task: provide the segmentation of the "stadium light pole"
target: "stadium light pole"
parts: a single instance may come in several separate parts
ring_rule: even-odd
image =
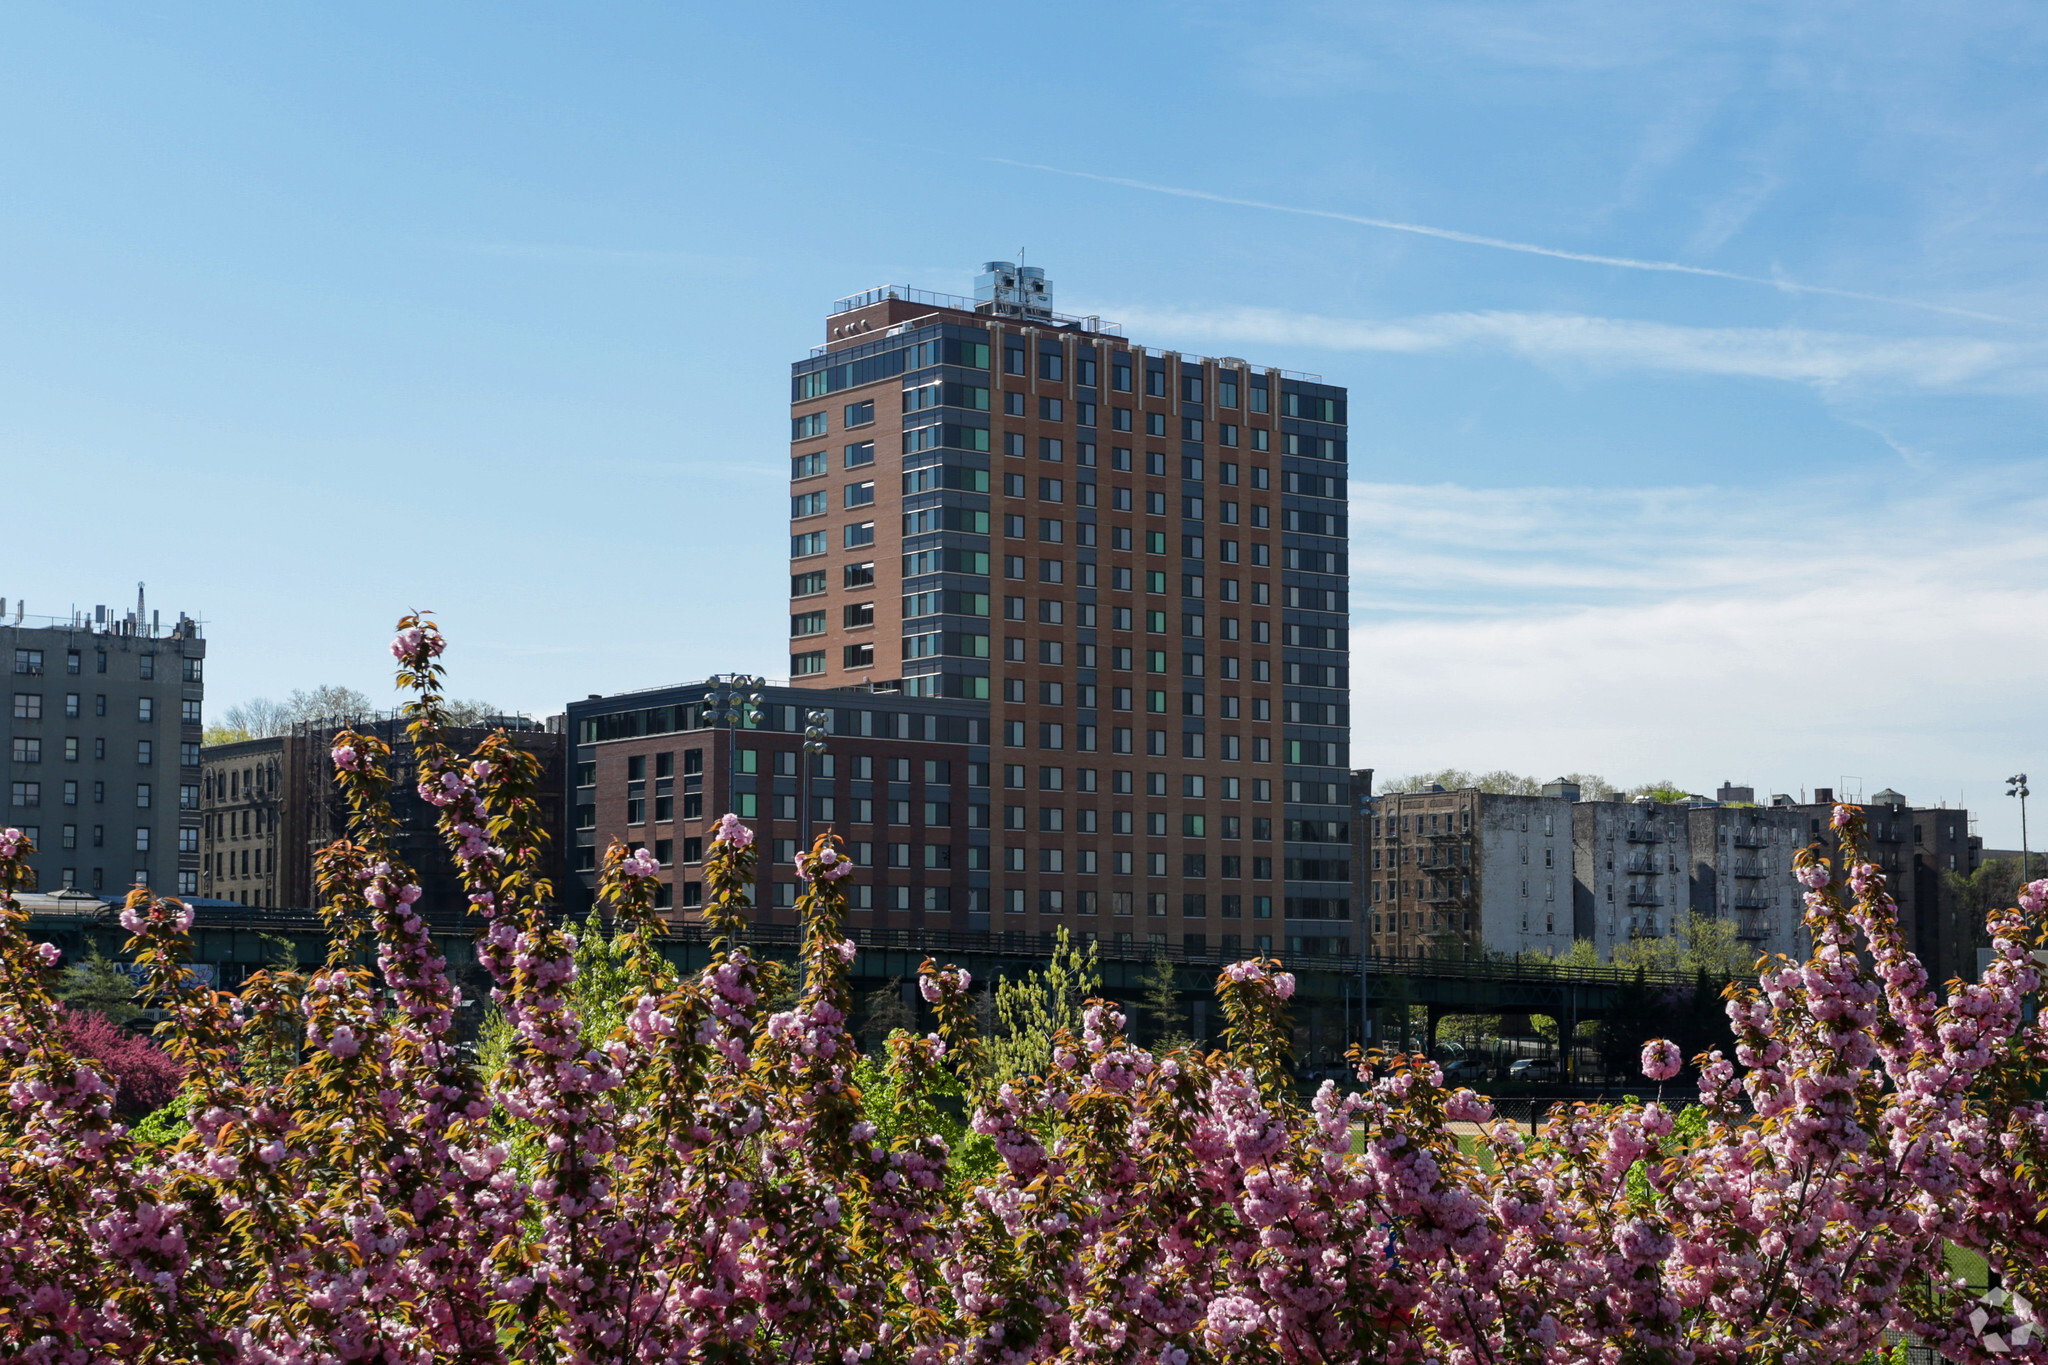
[[[2008,796],[2019,800],[2022,829],[2022,875],[2021,880],[2023,884],[2031,880],[2031,875],[2026,816],[2026,802],[2030,792],[2027,785],[2028,777],[2024,772],[2008,778]]]
[[[715,687],[706,697],[711,710],[706,718],[710,723],[724,725],[728,731],[728,762],[726,772],[728,809],[737,815],[736,768],[738,730],[757,723],[763,698],[758,689],[764,685],[764,679],[757,675],[734,673],[714,676]]]
[[[802,769],[801,798],[803,804],[802,819],[802,846],[807,851],[811,843],[811,805],[810,786],[812,770],[818,758],[827,752],[827,740],[830,715],[825,709],[812,709],[807,712],[802,751]]]

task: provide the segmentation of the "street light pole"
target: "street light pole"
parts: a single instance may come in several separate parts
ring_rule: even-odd
[[[2027,785],[2028,779],[2027,774],[2021,773],[2008,778],[2008,796],[2019,799],[2022,830],[2022,875],[2021,880],[2023,884],[2031,880],[2030,855],[2026,819],[2026,802],[2030,792]]]

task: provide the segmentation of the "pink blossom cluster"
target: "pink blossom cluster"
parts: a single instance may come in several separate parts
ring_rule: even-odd
[[[1682,1059],[1677,1045],[1669,1040],[1657,1039],[1649,1042],[1642,1048],[1640,1064],[1643,1074],[1649,1079],[1661,1082],[1676,1076],[1682,1067]]]
[[[401,629],[389,645],[394,658],[409,665],[417,665],[440,655],[445,647],[445,638],[429,622],[407,626]]]
[[[851,875],[856,867],[850,859],[843,857],[837,848],[828,846],[816,855],[805,853],[798,855],[796,865],[798,875],[800,879],[813,882],[838,880]]]
[[[193,979],[188,909],[138,891],[121,912],[176,1064],[189,1131],[166,1147],[143,1143],[115,1111],[110,1080],[68,1039],[13,892],[27,875],[16,840],[0,870],[0,1358],[35,1363],[202,1359],[240,1365],[768,1361],[1018,1365],[1035,1361],[1672,1363],[1842,1365],[1908,1332],[1957,1362],[2048,1361],[2033,1304],[2048,1300],[2048,1025],[2029,1007],[2048,948],[2041,883],[1991,921],[1992,964],[1979,981],[1936,987],[1907,948],[1856,808],[1836,814],[1836,882],[1810,849],[1798,856],[1813,951],[1729,991],[1735,1054],[1698,1057],[1699,1106],[1573,1104],[1527,1134],[1422,1057],[1375,1053],[1304,1100],[1292,1078],[1296,978],[1270,957],[1230,965],[1217,982],[1226,1046],[1165,1052],[1138,1045],[1114,1001],[1089,1001],[1042,1076],[997,1077],[982,1050],[971,973],[927,962],[918,977],[927,1029],[898,1031],[881,1059],[861,1059],[852,1033],[845,848],[829,833],[802,854],[804,943],[795,972],[749,949],[754,833],[728,815],[704,863],[711,956],[682,971],[659,951],[658,872],[644,852],[606,851],[599,893],[627,979],[610,1029],[595,1025],[572,934],[550,901],[537,763],[498,735],[466,758],[445,747],[430,622],[401,625],[419,768],[466,889],[477,950],[511,1041],[488,1076],[456,1041],[457,996],[413,875],[392,847],[384,746],[354,735],[355,766],[336,765],[351,828],[319,861],[333,952],[316,970],[263,972],[232,998]],[[1974,1293],[1947,1268],[1951,1244],[1980,1251],[2001,1274],[1998,1295]],[[1664,1039],[1641,1057],[1650,1079],[1670,1080],[1685,1059]]]
[[[1276,996],[1283,1000],[1291,998],[1295,990],[1296,982],[1292,974],[1284,971],[1270,970],[1264,961],[1252,960],[1233,964],[1224,968],[1223,975],[1225,979],[1235,983],[1256,982],[1268,984]]]

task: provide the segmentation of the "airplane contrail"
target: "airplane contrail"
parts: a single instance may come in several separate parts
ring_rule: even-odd
[[[2012,325],[2033,326],[2021,320],[1958,307],[1678,263],[1578,252],[1427,225],[1271,202],[990,156],[990,162],[1171,196],[1329,220],[1429,237],[1458,243],[1570,261],[1644,271],[1690,275],[1766,286],[1786,292],[1823,295],[1884,304]]]

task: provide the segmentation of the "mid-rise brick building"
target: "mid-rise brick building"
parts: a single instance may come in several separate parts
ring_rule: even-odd
[[[843,837],[860,869],[849,890],[856,927],[950,930],[988,927],[993,798],[986,708],[970,702],[853,692],[831,695],[784,687],[763,687],[754,724],[735,729],[719,725],[716,680],[573,701],[566,712],[572,758],[570,885],[588,905],[603,850],[614,840],[653,851],[663,870],[657,903],[687,922],[703,903],[702,860],[716,821],[729,810],[755,829],[760,856],[755,901],[765,921],[790,923],[798,891],[793,858],[810,837],[830,827]],[[804,763],[803,737],[812,711],[824,712],[825,752]]]
[[[1570,949],[1574,933],[1572,801],[1560,796],[1506,795],[1468,788],[1452,791],[1435,787],[1426,791],[1381,794],[1370,806],[1369,866],[1360,870],[1373,953],[1386,957],[1472,959],[1498,953],[1561,953]]]
[[[315,903],[312,890],[310,819],[316,798],[313,784],[331,776],[331,768],[309,761],[308,750],[318,737],[298,732],[203,747],[200,895],[260,908],[311,908]]]
[[[467,911],[466,893],[438,830],[439,811],[418,797],[416,762],[406,720],[394,714],[301,722],[288,733],[204,747],[200,797],[200,894],[265,909],[312,909],[320,903],[315,864],[319,850],[347,835],[349,812],[337,784],[330,750],[343,726],[374,736],[391,746],[393,848],[421,880],[423,912],[439,921],[461,920]],[[458,753],[470,753],[495,730],[505,729],[514,744],[534,754],[541,766],[538,800],[542,823],[551,838],[546,875],[558,882],[566,833],[564,736],[531,718],[506,715],[476,726],[450,727],[445,739]]]
[[[842,299],[827,319],[826,341],[792,371],[791,685],[808,689],[864,688],[982,704],[988,716],[994,831],[988,928],[1116,933],[1118,919],[1172,944],[1235,951],[1275,946],[1283,936],[1349,941],[1350,895],[1345,391],[1303,374],[1136,345],[1100,319],[1059,316],[1042,272],[991,261],[972,300],[891,286]]]
[[[813,772],[812,829],[828,822],[874,858],[868,921],[1044,935],[1056,928],[1203,954],[1281,949],[1290,938],[1348,952],[1351,931],[1345,391],[1306,375],[1136,345],[1099,319],[1057,315],[1042,272],[990,262],[970,299],[890,286],[840,300],[826,320],[826,342],[791,368],[790,689],[770,689],[763,729],[737,746],[779,769],[727,772],[702,708],[710,683],[571,704],[578,831],[572,854],[587,881],[607,837],[659,844],[677,860],[704,834],[678,811],[666,836],[646,816],[658,765],[696,751],[705,817],[751,797],[769,849],[762,902],[772,910],[795,895],[781,856],[802,835],[799,718],[813,705],[831,713],[830,772]],[[686,913],[693,883],[682,860],[669,893]],[[919,815],[949,812],[943,837]]]

